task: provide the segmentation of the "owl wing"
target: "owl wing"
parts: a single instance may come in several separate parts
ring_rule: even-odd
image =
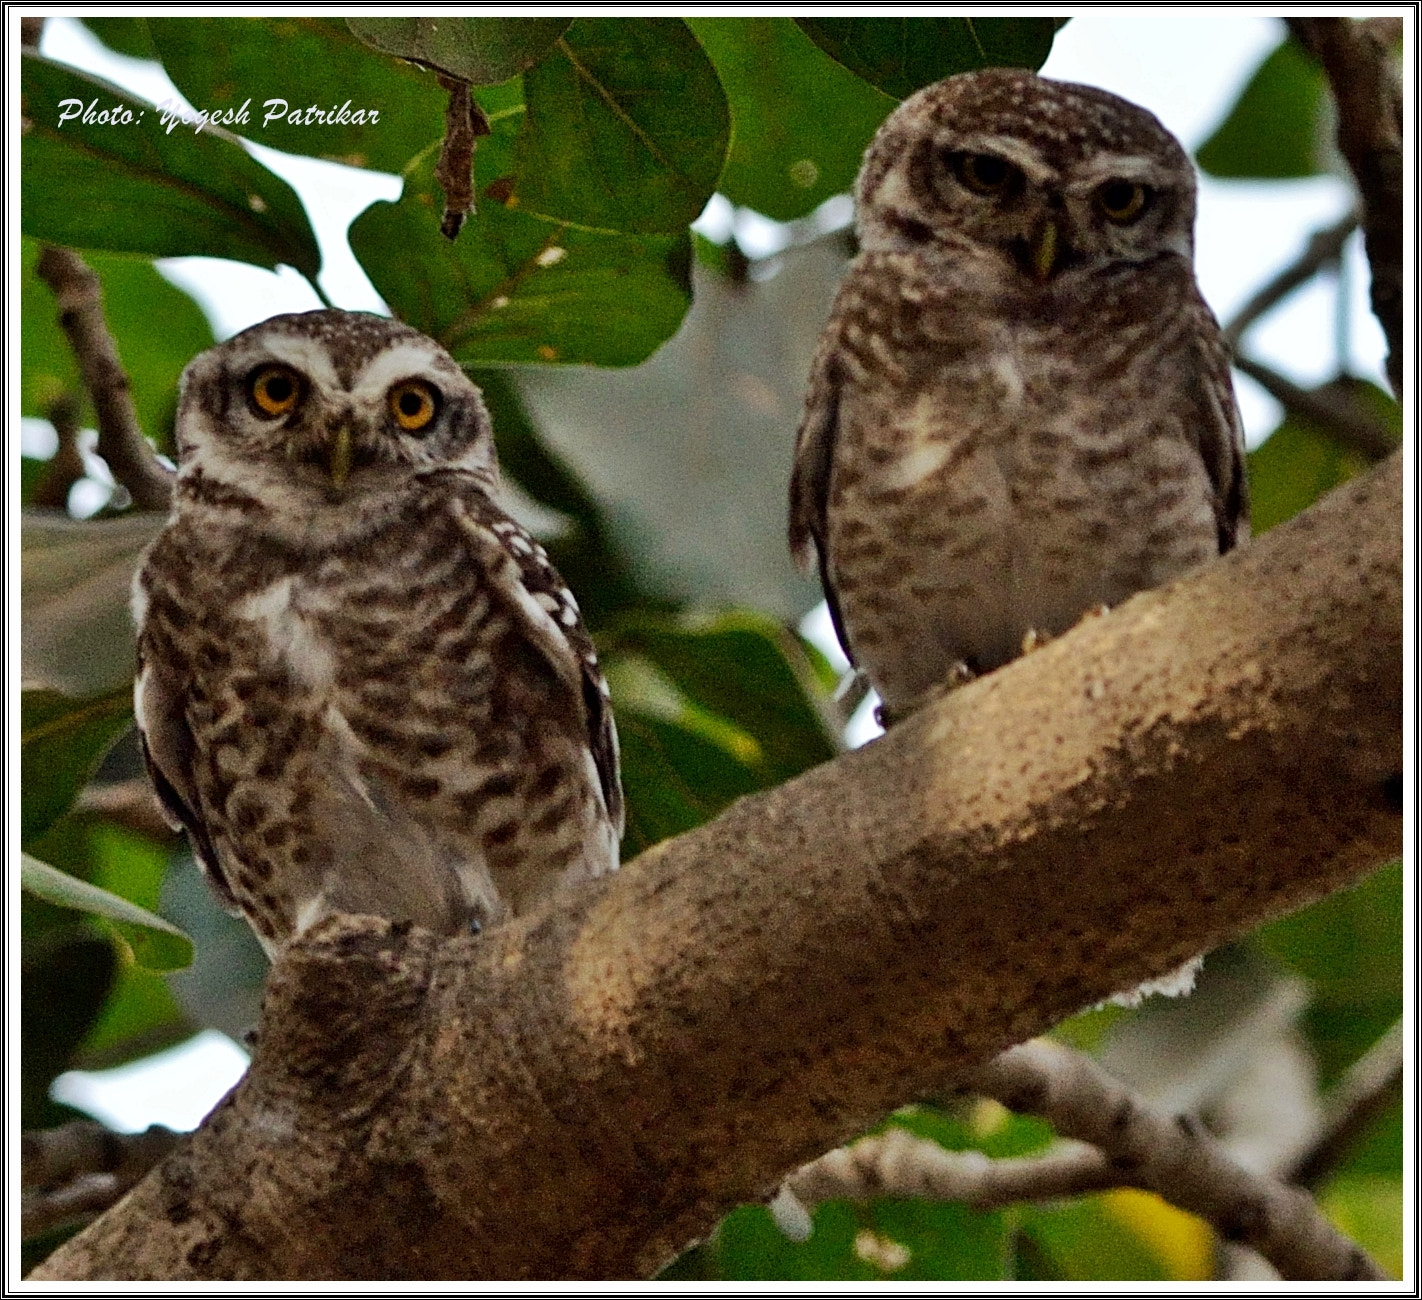
[[[790,486],[789,541],[792,554],[802,569],[808,567],[812,543],[822,584],[835,632],[848,658],[854,660],[829,568],[829,552],[827,538],[827,510],[845,369],[839,356],[838,331],[831,326],[823,336],[810,373],[804,410],[797,433]]]
[[[453,499],[456,520],[471,545],[494,592],[518,620],[530,643],[538,649],[557,675],[584,702],[588,747],[598,774],[607,815],[620,837],[624,827],[624,806],[620,782],[618,741],[606,682],[599,666],[594,644],[583,623],[576,600],[549,559],[545,549],[526,530],[481,492],[458,493]]]
[[[141,638],[134,692],[135,720],[144,762],[166,818],[175,830],[186,831],[196,860],[209,879],[220,902],[228,911],[239,912],[239,905],[221,869],[206,826],[198,810],[201,805],[192,775],[197,748],[186,718],[181,684],[176,675],[165,669],[159,656],[144,652],[145,638]]]
[[[1209,327],[1195,331],[1195,418],[1189,420],[1187,427],[1214,487],[1214,507],[1221,555],[1247,540],[1250,528],[1248,487],[1243,427],[1232,384],[1230,350],[1203,300],[1197,302]]]

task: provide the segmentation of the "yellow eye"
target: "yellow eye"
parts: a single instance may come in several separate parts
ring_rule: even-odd
[[[408,380],[397,385],[389,391],[389,404],[391,412],[400,428],[408,432],[418,432],[430,424],[438,410],[438,391],[426,382],[417,380]]]
[[[297,406],[301,396],[301,381],[296,372],[283,365],[268,365],[256,371],[249,380],[249,391],[253,402],[260,412],[272,418],[287,414]]]
[[[1019,174],[1018,169],[1003,159],[991,154],[963,154],[955,155],[955,169],[959,178],[967,188],[978,194],[987,195],[1003,193],[1012,185]]]
[[[1110,220],[1122,224],[1131,223],[1143,215],[1152,197],[1152,193],[1147,187],[1140,184],[1121,180],[1113,180],[1100,187],[1096,192],[1096,203],[1099,211]]]

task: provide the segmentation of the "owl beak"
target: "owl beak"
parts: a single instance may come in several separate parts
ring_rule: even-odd
[[[337,429],[330,447],[329,471],[333,485],[339,489],[343,487],[349,475],[352,461],[352,436],[349,424],[342,423]]]
[[[1039,232],[1031,248],[1031,261],[1033,273],[1038,282],[1045,282],[1051,275],[1057,260],[1059,239],[1057,224],[1049,219]]]

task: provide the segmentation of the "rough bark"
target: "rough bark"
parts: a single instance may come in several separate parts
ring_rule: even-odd
[[[712,823],[655,849],[552,911],[452,942],[371,919],[336,918],[286,954],[270,976],[260,1039],[249,1076],[194,1136],[109,1213],[50,1257],[34,1278],[624,1278],[650,1275],[737,1203],[769,1196],[786,1174],[905,1102],[1084,1006],[1360,877],[1401,851],[1402,463],[1399,454],[1285,526],[1172,586],[1140,597],[935,704],[876,742],[730,809]]]
[[[1338,112],[1338,147],[1353,173],[1361,198],[1365,245],[1372,272],[1371,303],[1388,343],[1387,372],[1395,397],[1402,398],[1404,276],[1403,249],[1404,232],[1403,95],[1396,50],[1403,38],[1401,18],[1357,20],[1345,17],[1296,17],[1287,19],[1292,35],[1318,60],[1327,76]]]
[[[159,462],[143,435],[134,404],[129,379],[104,316],[102,285],[96,274],[74,250],[48,245],[42,248],[35,270],[54,293],[59,311],[58,323],[67,337],[94,407],[99,437],[97,451],[107,463],[117,483],[127,490],[138,510],[165,511],[172,498],[174,474]]]

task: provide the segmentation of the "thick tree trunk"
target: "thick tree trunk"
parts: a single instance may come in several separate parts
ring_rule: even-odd
[[[1399,455],[1252,545],[1163,590],[1145,594],[927,709],[882,739],[769,793],[742,800],[711,824],[663,845],[546,915],[447,943],[378,921],[337,918],[287,954],[271,973],[259,1047],[248,1077],[197,1133],[121,1203],[34,1272],[37,1278],[625,1278],[649,1275],[739,1202],[770,1195],[783,1175],[943,1080],[1087,1005],[1361,876],[1402,849],[1402,462]]]

